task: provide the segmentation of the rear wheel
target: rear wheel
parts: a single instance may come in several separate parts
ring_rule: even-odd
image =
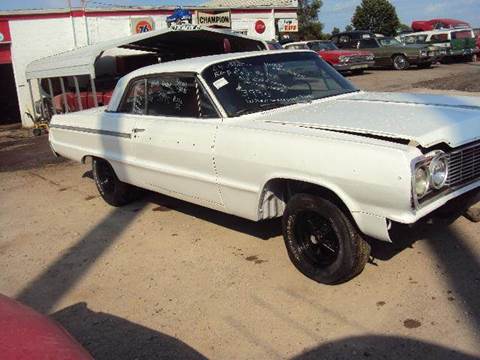
[[[392,59],[394,68],[397,70],[404,70],[408,69],[410,65],[407,58],[403,55],[395,55]]]
[[[98,190],[103,199],[110,205],[117,207],[125,205],[135,200],[138,196],[138,189],[130,185],[120,181],[116,175],[111,165],[105,160],[97,158],[94,158],[92,162],[92,167],[94,179]]]
[[[314,195],[306,194],[297,194],[290,199],[283,217],[283,234],[288,254],[291,260],[298,270],[308,277],[318,282],[328,284],[335,284],[347,281],[361,272],[368,260],[370,252],[370,246],[360,235],[353,223],[340,208],[330,201]]]

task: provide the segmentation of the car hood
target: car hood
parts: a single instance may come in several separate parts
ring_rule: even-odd
[[[260,119],[272,123],[277,123],[288,126],[294,126],[348,133],[366,137],[374,136],[395,141],[415,142],[426,148],[443,142],[453,147],[459,146],[480,139],[480,98],[468,97],[457,97],[417,94],[395,93],[377,93],[358,92],[315,101],[309,104],[300,104],[265,112],[260,115]]]

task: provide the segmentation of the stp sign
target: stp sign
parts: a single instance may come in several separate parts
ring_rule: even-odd
[[[255,30],[258,34],[262,34],[264,33],[266,29],[266,25],[265,25],[264,21],[260,20],[257,20],[255,23]]]
[[[133,35],[134,34],[136,34],[148,32],[154,30],[154,23],[152,18],[133,18],[131,26]]]

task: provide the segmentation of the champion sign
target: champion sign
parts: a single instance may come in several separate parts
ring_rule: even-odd
[[[230,12],[228,11],[226,12],[217,13],[213,14],[211,13],[197,12],[197,16],[198,24],[201,25],[209,26],[222,27],[231,28],[231,19]]]

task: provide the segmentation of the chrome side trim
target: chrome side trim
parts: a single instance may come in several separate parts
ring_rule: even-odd
[[[129,133],[125,133],[106,130],[93,129],[89,128],[80,127],[64,125],[52,124],[51,123],[50,128],[56,128],[66,130],[81,132],[94,134],[112,136],[126,138],[131,138],[131,134]]]
[[[480,110],[480,106],[472,105],[454,105],[450,104],[432,103],[419,102],[404,100],[406,101],[391,100],[371,99],[360,98],[356,99],[340,99],[338,100],[345,101],[370,102],[388,103],[404,105],[409,105],[428,106],[437,107],[454,108],[461,109],[478,111]]]

